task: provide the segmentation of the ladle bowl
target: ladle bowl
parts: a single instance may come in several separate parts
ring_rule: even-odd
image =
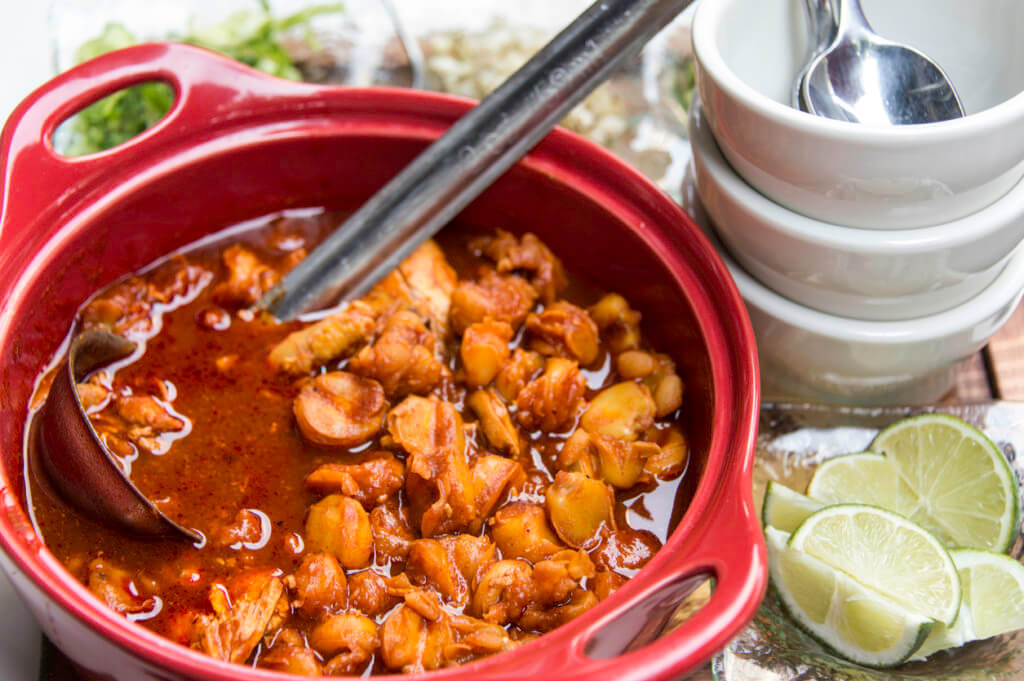
[[[121,464],[107,448],[91,424],[80,399],[76,386],[92,373],[116,360],[130,356],[136,350],[136,344],[114,333],[99,329],[90,329],[74,337],[64,360],[57,371],[39,416],[40,420],[38,431],[40,461],[51,483],[64,498],[97,520],[136,534],[158,537],[174,537],[198,542],[203,539],[197,532],[179,525],[164,514],[132,483]]]

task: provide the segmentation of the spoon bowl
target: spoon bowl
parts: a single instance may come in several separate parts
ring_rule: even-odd
[[[938,122],[964,117],[964,109],[950,80],[938,65],[918,50],[880,37],[873,32],[862,11],[858,0],[839,0],[837,34],[831,45],[811,61],[799,79],[800,107],[809,113],[837,120],[873,125],[903,125]]]
[[[67,356],[59,368],[40,413],[39,446],[40,460],[49,480],[64,498],[96,519],[139,535],[175,537],[199,542],[203,538],[195,531],[181,526],[166,516],[132,483],[119,462],[106,447],[92,425],[80,400],[76,386],[92,373],[113,362],[131,355],[136,349],[135,343],[110,332],[94,329],[79,334],[72,340]]]

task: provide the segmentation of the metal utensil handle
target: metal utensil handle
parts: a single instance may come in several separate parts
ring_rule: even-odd
[[[805,7],[811,43],[807,52],[806,62],[795,79],[791,93],[791,105],[795,108],[806,110],[802,105],[801,93],[802,89],[802,84],[814,62],[815,58],[826,50],[836,38],[838,31],[838,16],[833,0],[805,0]]]
[[[362,295],[447,222],[533,146],[576,104],[608,77],[612,69],[634,53],[693,0],[598,0],[504,83],[391,180],[259,301],[259,305],[283,321],[340,299],[350,299]]]
[[[815,54],[820,53],[835,39],[838,23],[838,13],[834,0],[805,0],[809,23],[814,44],[811,51]]]
[[[871,31],[873,30],[864,13],[861,4],[858,0],[834,0],[836,9],[837,23],[841,32],[845,33],[855,30],[864,30]]]

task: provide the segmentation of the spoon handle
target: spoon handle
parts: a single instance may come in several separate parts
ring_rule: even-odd
[[[863,9],[859,0],[834,0],[837,4],[837,22],[840,30],[843,34],[855,30],[865,30],[871,33],[872,29],[863,11]]]
[[[806,110],[802,105],[801,96],[802,82],[807,75],[815,58],[826,50],[835,39],[838,31],[838,13],[834,4],[834,0],[805,0],[805,4],[810,42],[805,64],[795,78],[791,94],[791,104],[794,108]]]
[[[809,26],[812,39],[811,51],[813,56],[824,50],[835,39],[838,20],[838,14],[833,0],[805,0]]]
[[[693,0],[598,0],[521,68],[390,181],[262,298],[258,305],[283,321],[341,299],[351,299],[362,295],[447,222],[533,146],[576,104],[608,77],[614,68],[634,53]]]

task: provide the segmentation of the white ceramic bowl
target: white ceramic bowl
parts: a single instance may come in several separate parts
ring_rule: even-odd
[[[926,125],[877,127],[818,118],[789,107],[791,86],[806,57],[808,45],[803,3],[795,0],[701,0],[695,12],[692,33],[698,88],[713,131],[727,159],[753,187],[792,210],[826,222],[870,229],[900,229],[945,223],[976,211],[1008,192],[1024,173],[1024,5],[1017,0],[863,0],[865,14],[879,33],[914,46],[936,59],[958,89],[968,114],[962,119]]]
[[[697,189],[719,237],[743,268],[773,290],[801,304],[839,316],[871,320],[898,320],[926,316],[953,308],[975,296],[995,279],[1024,235],[1024,180],[1004,196],[980,211],[951,222],[927,228],[882,231],[852,228],[821,222],[793,212],[766,198],[744,181],[725,160],[713,136],[699,98],[695,97],[690,111],[689,134],[694,156]]]
[[[957,364],[980,350],[1010,317],[1024,294],[1024,248],[1016,249],[999,275],[979,295],[946,312],[907,321],[862,321],[831,315],[799,305],[768,289],[740,267],[720,244],[697,196],[692,165],[683,188],[683,205],[718,248],[746,304],[757,340],[764,400],[794,399],[856,405],[925,404],[937,401],[951,390]]]

